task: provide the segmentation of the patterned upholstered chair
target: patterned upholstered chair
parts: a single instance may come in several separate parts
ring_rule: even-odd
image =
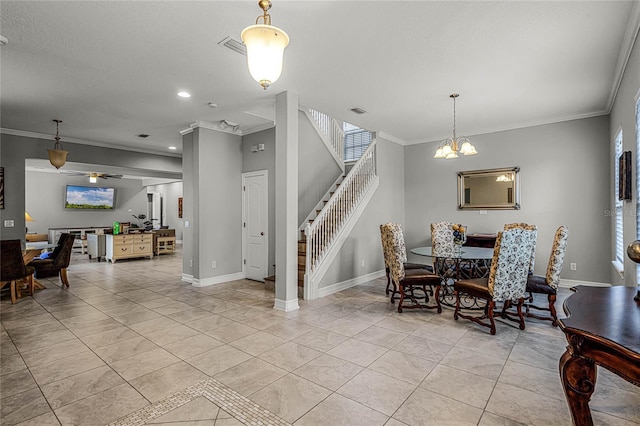
[[[63,233],[60,237],[56,247],[48,259],[35,259],[30,262],[28,266],[33,266],[35,269],[36,278],[48,277],[52,276],[59,275],[61,282],[67,287],[69,287],[69,283],[67,275],[67,269],[70,263],[72,250],[75,237],[73,234]]]
[[[494,310],[497,302],[504,302],[513,301],[517,307],[519,326],[521,330],[525,329],[524,316],[522,310],[525,298],[526,284],[531,257],[536,241],[537,231],[532,229],[513,228],[498,233],[495,246],[489,277],[476,279],[460,280],[454,283],[454,288],[456,299],[456,306],[454,314],[454,319],[462,318],[467,319],[489,328],[492,335],[496,333],[494,317]],[[487,301],[483,316],[476,316],[460,313],[460,299],[464,294]]]
[[[431,229],[432,251],[434,253],[440,253],[444,255],[451,254],[453,253],[455,247],[454,242],[452,225],[450,222],[442,221],[443,222],[431,223]]]
[[[400,252],[402,262],[403,262],[405,270],[414,269],[425,269],[431,272],[433,271],[432,266],[423,264],[413,263],[407,262],[406,247]],[[387,256],[384,255],[385,240],[385,233],[383,233],[383,227],[384,225],[380,225],[381,238],[382,242],[383,251],[383,255],[385,263],[386,278],[387,278],[386,294],[389,295],[390,291],[391,282],[390,275],[390,269],[387,260]],[[393,284],[393,293],[397,292],[396,291],[395,284]]]
[[[557,291],[560,279],[560,275],[563,265],[569,232],[568,226],[561,226],[556,230],[555,234],[550,257],[546,272],[546,276],[529,275],[526,289],[529,294],[529,302],[526,306],[526,316],[551,321],[553,326],[557,326],[557,316],[555,306]],[[535,293],[540,294],[546,294],[548,299],[548,307],[537,306],[533,304],[533,298]],[[550,312],[549,316],[544,316],[530,312],[531,308],[538,310]]]
[[[19,281],[26,280],[30,296],[33,295],[34,286],[33,281],[34,267],[25,266],[22,253],[21,241],[17,239],[12,240],[4,240],[0,241],[0,288],[10,284],[11,300],[15,304],[20,294],[17,287]]]
[[[414,309],[419,308],[436,309],[439,314],[442,310],[439,298],[441,283],[440,277],[425,269],[405,269],[402,254],[405,249],[404,237],[403,236],[401,226],[397,224],[389,223],[381,226],[381,232],[383,236],[385,257],[390,268],[391,279],[394,285],[394,294],[390,297],[393,304],[395,292],[399,292],[400,298],[398,305],[398,312],[401,313],[405,309]],[[427,304],[430,299],[430,294],[433,298],[436,304]],[[405,299],[409,299],[412,303],[411,305],[404,305]]]
[[[535,225],[531,225],[524,223],[513,223],[504,225],[504,230],[513,229],[528,229],[537,231],[537,227]],[[529,273],[531,276],[534,272],[535,260],[535,244],[533,250],[531,257],[529,268]]]

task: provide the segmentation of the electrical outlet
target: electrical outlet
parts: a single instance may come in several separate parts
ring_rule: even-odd
[[[10,228],[8,227],[14,227],[14,220],[5,220],[4,223],[4,227]]]
[[[190,267],[193,267],[193,260],[191,260],[189,261]]]
[[[482,215],[487,215],[487,210],[479,210],[479,214]]]
[[[366,260],[362,259],[361,264],[362,267],[366,266],[365,265],[365,261]]]
[[[217,267],[217,263],[216,261],[212,261],[211,264],[212,269],[215,269]]]
[[[570,263],[570,270],[572,271],[576,271],[577,269],[577,264],[575,263]]]

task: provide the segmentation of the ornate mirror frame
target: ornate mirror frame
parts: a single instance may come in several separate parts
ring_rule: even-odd
[[[464,171],[458,172],[458,210],[483,210],[487,209],[500,210],[520,210],[520,167],[508,167],[482,170]]]

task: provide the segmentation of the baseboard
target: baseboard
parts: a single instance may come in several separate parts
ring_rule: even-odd
[[[604,283],[587,281],[573,280],[565,279],[561,279],[559,283],[559,287],[564,288],[571,288],[580,285],[592,287],[611,287],[611,283]]]
[[[300,309],[299,308],[298,300],[296,297],[296,299],[285,301],[287,300],[275,299],[275,300],[273,309],[288,312]]]
[[[192,283],[194,278],[193,275],[189,274],[182,273],[182,281],[189,282],[187,283]]]
[[[386,276],[385,270],[381,270],[357,277],[338,283],[318,288],[318,297],[321,298],[329,295],[335,293],[339,292],[348,288],[363,284],[372,280]]]
[[[244,274],[241,272],[236,273],[224,275],[213,277],[208,278],[200,279],[193,278],[191,282],[192,286],[197,287],[204,287],[224,283],[231,281],[239,280],[245,278]]]

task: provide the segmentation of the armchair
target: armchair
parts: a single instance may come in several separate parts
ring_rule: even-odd
[[[30,262],[28,266],[33,266],[35,269],[36,278],[40,278],[54,276],[59,274],[61,282],[68,288],[69,287],[69,283],[67,275],[67,269],[70,263],[72,250],[75,237],[74,234],[62,233],[56,247],[49,258],[43,259],[35,259]]]

